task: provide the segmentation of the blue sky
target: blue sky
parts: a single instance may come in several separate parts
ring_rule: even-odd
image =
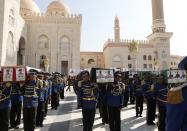
[[[83,18],[82,26],[81,43],[81,51],[102,51],[103,43],[109,38],[113,38],[114,19],[116,15],[119,17],[121,30],[121,39],[133,39],[144,40],[151,32],[152,21],[152,17],[151,0],[61,0],[68,5],[72,13],[77,14],[82,14]],[[178,55],[187,55],[187,40],[185,39],[187,35],[187,17],[185,18],[187,10],[186,6],[187,2],[186,0],[163,0],[164,2],[165,19],[166,27],[166,31],[173,32],[173,36],[171,39],[171,54]],[[49,3],[54,0],[35,0],[42,12],[45,12]]]

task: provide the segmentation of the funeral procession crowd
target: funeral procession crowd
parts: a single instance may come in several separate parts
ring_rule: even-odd
[[[99,112],[102,120],[102,124],[109,124],[110,131],[121,131],[121,109],[127,107],[128,104],[135,104],[135,111],[134,115],[137,117],[142,117],[143,107],[145,102],[147,107],[146,114],[146,124],[150,126],[157,124],[158,131],[187,131],[187,84],[184,82],[174,86],[166,81],[167,77],[164,73],[154,74],[147,72],[143,74],[134,74],[132,78],[129,77],[129,72],[113,71],[113,81],[109,82],[96,82],[99,78],[96,74],[96,68],[90,71],[84,70],[74,77],[69,76],[69,77],[64,76],[57,72],[51,74],[46,72],[41,72],[34,70],[27,71],[26,80],[21,82],[3,82],[1,79],[0,92],[0,131],[7,131],[12,128],[18,129],[23,116],[24,131],[34,131],[36,126],[39,127],[44,127],[43,123],[48,111],[48,105],[51,104],[51,109],[55,110],[58,108],[60,99],[64,99],[64,88],[67,87],[66,91],[71,90],[70,86],[73,86],[74,91],[77,96],[77,108],[82,110],[83,131],[92,131],[96,112],[96,108],[99,108]],[[187,56],[179,63],[179,70],[187,70]],[[155,119],[158,115],[158,122],[155,124]],[[105,71],[110,70],[111,69],[102,69]]]

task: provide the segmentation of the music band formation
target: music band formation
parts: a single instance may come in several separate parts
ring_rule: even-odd
[[[0,127],[1,131],[7,131],[11,128],[18,129],[21,122],[22,111],[23,113],[23,122],[25,131],[34,131],[35,126],[43,127],[43,123],[48,111],[48,105],[51,104],[51,109],[55,110],[58,108],[60,99],[64,99],[64,88],[68,85],[66,91],[71,90],[70,86],[73,86],[74,91],[77,96],[77,108],[82,110],[83,131],[92,131],[96,112],[96,109],[99,108],[100,116],[102,120],[102,124],[109,124],[110,131],[121,131],[121,112],[122,108],[126,108],[129,104],[135,104],[135,111],[134,115],[137,117],[142,117],[143,107],[146,104],[146,124],[150,126],[155,125],[155,117],[158,116],[158,121],[157,123],[158,131],[174,131],[187,130],[187,86],[186,82],[176,85],[176,87],[172,87],[172,85],[167,83],[165,75],[161,73],[156,75],[149,73],[144,73],[143,75],[135,74],[134,73],[133,78],[129,78],[127,72],[115,71],[113,75],[114,79],[113,81],[107,82],[99,83],[93,80],[93,73],[85,70],[80,72],[77,76],[67,78],[59,73],[50,74],[45,72],[39,72],[32,70],[27,73],[26,81],[22,82],[5,82],[1,81],[0,90]],[[187,70],[187,56],[179,63],[179,69],[183,70]],[[155,112],[158,111],[158,114]]]

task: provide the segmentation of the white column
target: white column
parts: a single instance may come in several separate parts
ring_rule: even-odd
[[[25,56],[26,55],[22,55],[22,65],[26,66],[24,65],[26,65]]]

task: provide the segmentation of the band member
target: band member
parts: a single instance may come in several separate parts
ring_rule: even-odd
[[[121,81],[121,76],[122,78],[121,72],[118,71],[114,73],[114,82],[109,84],[108,83],[107,92],[107,102],[109,115],[109,119],[110,131],[121,131],[121,116],[120,111],[121,113],[121,109],[123,106],[123,102],[124,98],[122,97],[124,97],[123,92],[125,88],[125,86]]]
[[[102,124],[108,124],[108,114],[107,99],[107,93],[106,84],[98,84],[99,90],[99,106],[100,112],[102,119]]]
[[[134,104],[135,102],[135,89],[134,88],[136,87],[133,86],[133,82],[134,81],[130,80],[129,87],[129,92],[130,100],[130,104]]]
[[[11,88],[12,87],[11,83],[7,82],[8,83],[0,83],[0,130],[3,131],[8,131],[9,127],[10,109],[11,107],[11,102],[10,98]]]
[[[58,77],[56,76],[55,75],[52,81],[51,96],[51,109],[53,109],[57,110],[57,109],[59,105],[59,90]]]
[[[21,120],[21,115],[22,105],[23,97],[20,90],[21,90],[20,83],[14,83],[12,84],[11,99],[11,105],[12,103],[10,114],[10,124],[11,128],[15,128],[15,129],[19,128],[19,127]]]
[[[147,107],[147,112],[146,117],[147,121],[147,125],[155,125],[154,121],[155,119],[156,107],[156,103],[154,89],[152,84],[152,80],[150,75],[146,75],[148,76],[144,76],[144,80],[142,82],[142,86],[144,94],[145,99],[146,97]]]
[[[155,93],[158,109],[159,114],[158,123],[158,131],[165,131],[165,127],[166,115],[166,105],[167,99],[168,85],[165,83],[164,78],[164,74],[163,76],[162,74],[158,76],[158,81],[154,86]]]
[[[68,84],[68,88],[67,86],[66,93],[68,90],[71,91],[71,86],[73,86],[73,81],[74,81],[72,76],[68,76],[67,82]]]
[[[44,77],[42,73],[39,73],[38,76],[37,80],[38,94],[38,105],[36,119],[36,126],[38,126],[43,127],[43,123],[45,111],[45,100],[46,90],[44,86],[44,84],[43,77]]]
[[[143,94],[143,90],[141,85],[141,81],[139,77],[136,75],[135,74],[133,84],[135,91],[136,105],[136,117],[142,117],[143,107],[143,101],[144,99]]]
[[[64,75],[62,75],[59,81],[60,94],[60,98],[63,99],[64,99],[64,89],[66,85]]]
[[[98,89],[96,85],[96,84],[91,83],[90,80],[89,72],[88,71],[84,71],[81,73],[82,81],[79,81],[78,85],[79,89],[78,94],[79,105],[82,107],[83,123],[83,131],[92,131],[92,126],[93,128],[94,121],[96,110],[96,106],[98,95]]]
[[[34,131],[35,127],[36,120],[36,116],[38,104],[38,96],[37,91],[38,89],[36,79],[36,73],[32,72],[30,73],[28,73],[28,78],[22,90],[23,90],[23,119],[24,127],[24,131]]]
[[[168,91],[167,104],[166,122],[166,131],[186,131],[187,129],[187,84],[186,81],[183,85],[173,88],[172,88]],[[179,63],[178,67],[180,70],[184,70],[187,71],[187,57],[183,57],[185,58]]]
[[[50,97],[50,85],[49,78],[50,74],[46,73],[44,75],[43,85],[45,90],[45,110],[44,117],[48,116],[47,115],[48,109],[48,105]]]

